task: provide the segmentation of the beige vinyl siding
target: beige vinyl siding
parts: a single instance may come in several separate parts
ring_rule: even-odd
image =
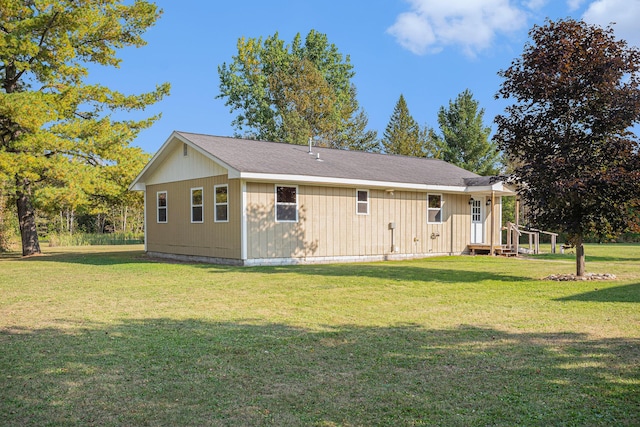
[[[465,251],[470,237],[470,221],[468,195],[443,194],[442,224],[427,224],[427,193],[410,191],[387,191],[379,189],[369,189],[369,215],[356,214],[356,188],[331,187],[298,185],[299,222],[295,223],[280,223],[275,221],[275,203],[274,184],[248,182],[247,187],[247,255],[249,259],[311,257],[344,257],[386,255],[391,253],[392,238],[388,223],[395,222],[394,243],[399,254],[418,254],[422,255],[460,253]]]
[[[205,257],[240,259],[241,192],[239,180],[228,180],[226,175],[146,186],[147,218],[147,251],[154,252]],[[214,222],[214,185],[228,184],[229,210],[229,222]],[[203,223],[191,223],[191,188],[203,187]],[[157,191],[167,191],[168,222],[160,224],[156,222],[156,195]]]
[[[183,143],[173,145],[165,154],[163,159],[155,171],[147,177],[145,181],[147,186],[169,182],[178,182],[186,180],[216,176],[227,175],[227,170],[223,167],[212,161],[189,146],[185,157],[183,154]]]

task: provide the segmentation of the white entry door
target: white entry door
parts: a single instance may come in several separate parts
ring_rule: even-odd
[[[484,232],[483,209],[483,199],[478,198],[473,200],[471,204],[471,243],[484,243]]]

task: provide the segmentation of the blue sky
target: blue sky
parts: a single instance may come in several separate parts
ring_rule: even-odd
[[[118,56],[123,60],[120,69],[93,69],[90,79],[127,93],[138,93],[153,90],[156,84],[167,82],[172,84],[171,95],[147,110],[144,116],[162,112],[162,118],[151,128],[142,132],[133,143],[153,154],[174,130],[229,136],[235,134],[231,124],[233,117],[223,99],[215,99],[219,92],[218,64],[231,62],[239,38],[266,37],[278,32],[281,39],[289,44],[297,32],[304,37],[312,29],[325,33],[343,55],[349,55],[356,74],[353,81],[358,91],[358,99],[368,116],[370,129],[376,130],[381,138],[400,94],[404,95],[411,114],[419,124],[437,127],[437,111],[468,87],[485,110],[485,124],[495,129],[493,118],[502,112],[505,104],[493,98],[500,84],[497,72],[521,54],[532,24],[544,24],[545,18],[556,19],[570,17],[605,26],[613,22],[616,36],[625,39],[632,45],[640,46],[640,0],[341,0],[255,0],[221,1],[199,0],[160,0],[155,3],[164,10],[163,17],[145,35],[148,44],[141,48],[120,50]]]

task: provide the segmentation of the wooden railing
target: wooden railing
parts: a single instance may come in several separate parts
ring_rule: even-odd
[[[519,241],[522,234],[528,235],[529,246],[529,250],[536,254],[540,253],[539,246],[539,242],[540,234],[548,234],[551,238],[551,252],[556,254],[557,238],[558,234],[556,233],[550,232],[532,228],[526,228],[510,222],[507,222],[507,226],[503,229],[507,229],[507,246],[514,249],[516,253],[518,253],[519,247]]]

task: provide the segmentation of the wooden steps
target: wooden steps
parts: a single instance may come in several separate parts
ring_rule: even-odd
[[[517,256],[518,254],[515,247],[508,245],[494,245],[494,251],[495,255],[506,256]],[[486,244],[469,244],[468,247],[471,255],[490,254],[491,250],[491,246]]]

